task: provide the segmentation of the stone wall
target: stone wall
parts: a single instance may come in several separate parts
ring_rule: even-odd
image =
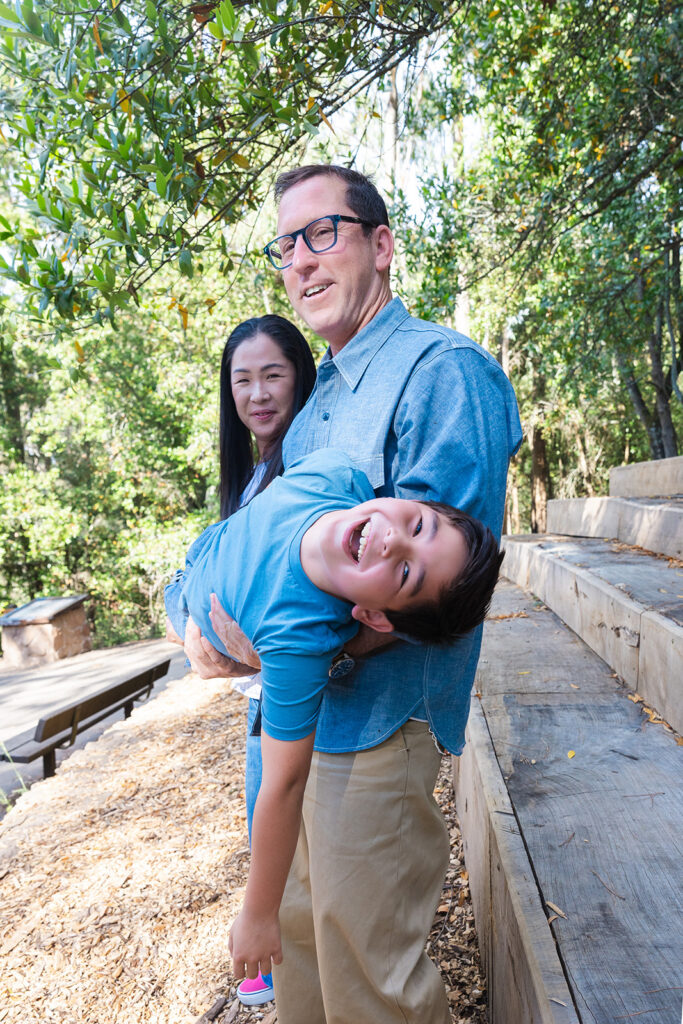
[[[29,668],[40,664],[49,663],[88,651],[93,648],[84,603],[57,615],[50,623],[35,623],[13,626],[3,626],[2,634],[3,664],[8,667]]]

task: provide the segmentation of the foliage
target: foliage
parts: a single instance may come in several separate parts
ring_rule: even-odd
[[[172,288],[160,278],[160,291],[148,290],[134,317],[123,311],[116,330],[106,327],[82,333],[82,356],[75,356],[69,338],[55,343],[46,356],[42,337],[31,334],[27,320],[14,317],[10,299],[0,325],[0,606],[19,604],[43,593],[90,592],[98,645],[158,633],[163,623],[162,587],[181,560],[190,541],[219,514],[216,495],[217,467],[218,368],[224,340],[235,323],[254,312],[254,294],[262,293],[257,303],[282,308],[274,276],[266,289],[252,275],[225,301],[214,302],[217,273],[209,272],[193,286],[192,304],[183,287]],[[80,379],[71,380],[77,366]]]
[[[438,0],[327,0],[318,5],[307,0],[210,0],[183,6],[165,0],[136,4],[123,0],[102,0],[94,6],[82,0],[25,0],[13,7],[0,3],[0,26],[4,26],[0,55],[4,70],[2,143],[13,155],[6,168],[6,186],[33,215],[30,223],[0,217],[0,238],[13,250],[9,258],[0,257],[0,272],[23,288],[31,311],[50,319],[58,333],[78,323],[113,321],[117,311],[140,299],[140,287],[168,264],[189,279],[217,258],[221,272],[229,275],[239,254],[230,247],[229,228],[259,206],[277,168],[297,144],[315,134],[332,113],[411,52],[419,40],[445,23],[451,12]]]
[[[683,324],[680,275],[681,174],[683,133],[681,5],[670,2],[551,3],[534,0],[521,4],[503,1],[472,7],[460,33],[450,38],[442,65],[409,111],[412,129],[427,140],[438,122],[451,128],[451,150],[445,163],[421,179],[422,217],[413,217],[406,199],[399,195],[397,206],[415,302],[427,317],[468,305],[472,332],[502,356],[518,391],[531,450],[523,450],[516,471],[517,481],[538,475],[531,455],[547,459],[544,501],[560,479],[563,489],[589,493],[606,483],[606,467],[629,457],[654,458],[675,454],[683,420],[678,379],[683,365]],[[528,492],[522,503],[534,514]]]

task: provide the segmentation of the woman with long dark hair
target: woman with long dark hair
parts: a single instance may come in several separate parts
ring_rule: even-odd
[[[220,500],[221,518],[226,518],[249,499],[262,490],[283,471],[282,440],[293,418],[306,402],[315,382],[315,365],[309,347],[300,331],[285,318],[271,314],[245,320],[233,330],[224,348],[220,374]]]
[[[315,382],[315,362],[305,338],[294,324],[280,316],[270,314],[242,321],[230,334],[223,351],[220,374],[220,416],[219,439],[220,465],[220,516],[226,519],[266,488],[271,481],[283,472],[282,442],[290,423],[306,402]],[[248,699],[245,788],[248,830],[250,838],[253,812],[261,781],[262,767],[260,737],[260,684],[257,676],[236,686]],[[259,1005],[273,998],[272,977],[259,974],[256,979],[245,979],[238,988],[238,997],[246,1005]],[[179,636],[167,628],[167,638],[182,643]],[[182,580],[183,570],[175,577]],[[191,565],[191,548],[187,559]]]

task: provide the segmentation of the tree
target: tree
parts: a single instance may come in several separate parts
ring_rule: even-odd
[[[561,4],[540,0],[519,4],[496,0],[495,4],[471,6],[461,32],[449,39],[443,62],[409,114],[410,129],[425,137],[437,122],[447,126],[452,148],[448,159],[421,178],[423,215],[411,218],[408,204],[399,205],[408,262],[415,277],[417,306],[429,316],[454,308],[463,292],[467,295],[474,334],[495,351],[503,337],[509,349],[509,364],[534,452],[521,453],[530,488],[522,503],[542,527],[543,497],[560,475],[579,490],[597,487],[611,461],[620,461],[625,452],[655,458],[676,453],[681,421],[679,376],[683,367],[680,270],[681,152],[683,133],[681,5],[676,3],[568,2]]]
[[[180,6],[167,0],[135,4],[124,1],[26,0],[12,8],[0,3],[0,23],[5,29],[0,55],[3,68],[3,142],[16,156],[5,177],[8,190],[31,211],[33,223],[21,226],[11,216],[0,219],[0,239],[13,250],[11,258],[0,258],[0,273],[23,288],[31,313],[51,319],[59,332],[81,323],[113,321],[116,310],[139,300],[140,287],[169,263],[190,280],[215,250],[228,274],[236,255],[230,245],[230,227],[258,208],[277,168],[302,140],[311,138],[337,109],[412,52],[419,40],[446,24],[452,12],[438,0],[326,0],[319,4],[304,0],[212,0]]]

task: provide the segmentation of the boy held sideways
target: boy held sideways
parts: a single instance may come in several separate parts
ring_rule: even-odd
[[[302,801],[313,749],[316,722],[331,662],[362,624],[376,630],[430,643],[451,643],[483,621],[495,585],[502,556],[489,529],[462,511],[435,502],[375,497],[367,477],[340,451],[323,448],[298,460],[266,489],[228,519],[210,526],[190,548],[186,574],[165,589],[166,611],[176,632],[182,638],[189,614],[216,648],[228,654],[210,619],[212,592],[251,642],[261,659],[263,776],[253,818],[251,863],[243,907],[231,930],[230,945],[236,977],[266,975],[282,959],[278,912],[299,831]]]

